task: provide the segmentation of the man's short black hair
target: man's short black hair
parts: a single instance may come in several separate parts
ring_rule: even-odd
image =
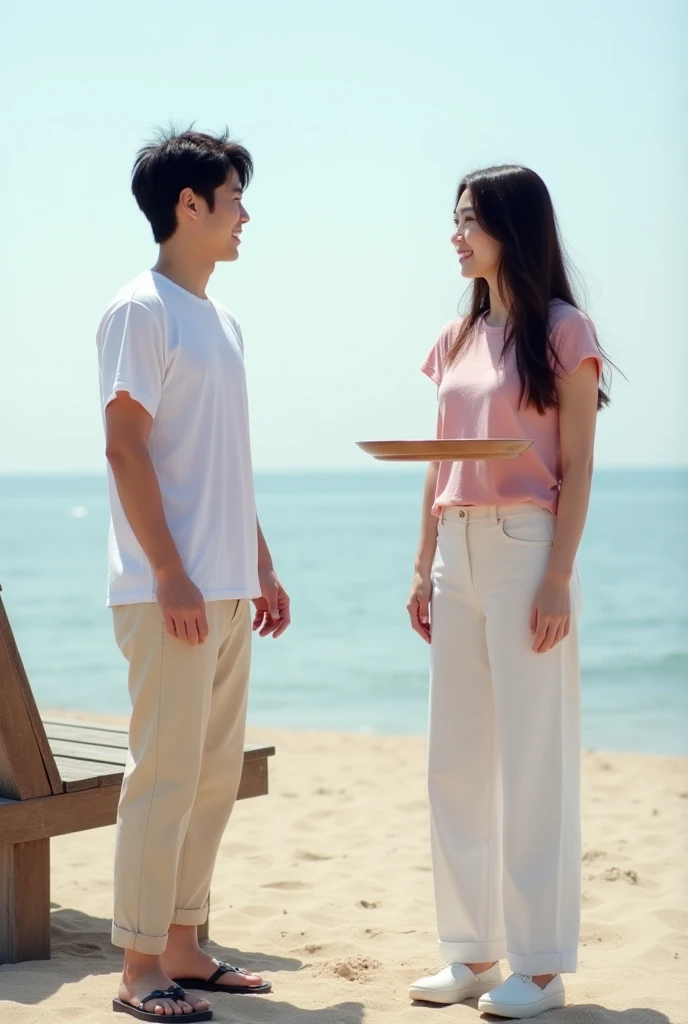
[[[177,226],[176,209],[181,191],[188,187],[205,200],[210,210],[214,210],[214,191],[228,180],[232,170],[236,170],[243,189],[247,187],[253,174],[253,162],[248,150],[230,138],[228,130],[216,135],[188,130],[181,132],[170,129],[159,132],[158,137],[139,151],[132,171],[132,191],[139,206],[151,225],[155,241],[162,244],[173,235]]]

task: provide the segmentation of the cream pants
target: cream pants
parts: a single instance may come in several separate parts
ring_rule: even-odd
[[[496,508],[446,507],[439,526],[438,549],[433,573],[429,771],[432,852],[440,951],[444,962],[484,962],[507,958],[512,971],[528,975],[576,971],[580,914],[579,671],[577,621],[580,608],[580,585],[576,572],[571,587],[571,633],[562,643],[543,655],[532,652],[529,624],[532,602],[545,573],[551,549],[556,518],[531,504]]]
[[[235,801],[242,771],[251,641],[250,607],[248,601],[217,601],[206,604],[210,635],[204,644],[194,648],[167,634],[158,604],[136,604],[113,608],[116,641],[129,663],[129,688],[132,705],[128,758],[119,806],[116,837],[113,939],[114,945],[149,954],[163,953],[170,924],[200,925],[207,919],[210,882],[220,841]]]

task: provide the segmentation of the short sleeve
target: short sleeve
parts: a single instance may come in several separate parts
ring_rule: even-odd
[[[245,355],[245,349],[243,335],[238,321],[234,320],[234,327],[236,334],[240,350],[243,358]]]
[[[104,321],[99,332],[98,347],[102,409],[106,408],[119,392],[128,392],[154,419],[158,410],[165,371],[165,359],[163,329],[159,319],[151,309],[135,301],[128,301],[115,308]]]
[[[586,358],[593,358],[597,363],[598,380],[601,376],[604,368],[603,359],[596,336],[595,328],[591,320],[580,311],[571,307],[554,325],[551,332],[551,340],[558,360],[555,370],[557,376],[561,381],[571,375]]]
[[[439,387],[443,376],[447,356],[451,348],[456,334],[455,329],[456,321],[453,321],[445,326],[445,327],[420,368],[423,373],[427,376]]]
[[[230,311],[223,307],[217,307],[220,314],[225,320],[228,323],[236,337],[242,357],[242,359],[245,355],[244,341],[242,331],[239,323],[235,316]]]

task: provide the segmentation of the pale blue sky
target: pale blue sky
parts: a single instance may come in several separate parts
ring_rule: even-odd
[[[4,185],[0,199],[4,229],[0,274],[4,287],[0,376],[0,471],[97,471],[103,464],[93,337],[102,310],[116,290],[156,258],[150,232],[128,191],[133,154],[154,125],[173,119],[215,129],[227,123],[255,155],[256,177],[246,197],[251,216],[239,263],[218,269],[210,291],[239,315],[246,339],[256,468],[368,466],[353,441],[371,437],[431,436],[435,423],[434,390],[416,369],[441,328],[455,313],[462,286],[450,239],[454,187],[463,171],[493,162],[520,161],[539,171],[550,186],[571,255],[582,273],[601,340],[631,382],[616,378],[613,407],[600,418],[598,465],[686,463],[685,416],[679,409],[688,369],[682,299],[686,273],[686,74],[679,65],[688,22],[685,0],[470,0],[329,3],[317,0],[182,3],[177,0],[121,0],[111,3],[38,1],[27,5],[3,4]]]

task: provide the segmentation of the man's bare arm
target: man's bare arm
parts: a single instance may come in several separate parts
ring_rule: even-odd
[[[270,635],[277,639],[291,624],[290,599],[275,572],[271,554],[259,522],[257,520],[258,554],[258,571],[262,597],[254,600],[256,611],[252,628],[262,637]]]
[[[153,420],[147,411],[126,392],[120,392],[106,408],[106,456],[111,467],[124,513],[134,534],[151,566],[156,582],[156,596],[164,617],[168,632],[194,646],[205,641],[209,632],[202,594],[187,575],[166,521],[159,484],[150,456],[148,446]]]

